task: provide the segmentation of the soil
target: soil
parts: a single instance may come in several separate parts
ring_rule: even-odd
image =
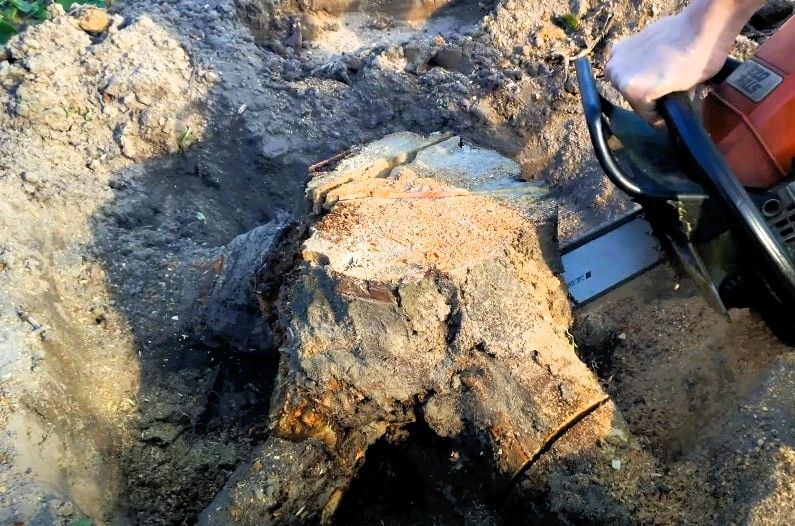
[[[0,347],[0,524],[72,524],[89,517],[96,524],[192,524],[266,435],[270,398],[277,372],[279,333],[254,341],[231,341],[196,320],[195,301],[204,266],[237,236],[266,224],[276,228],[302,218],[307,169],[314,162],[396,131],[451,132],[517,160],[524,178],[548,183],[561,208],[559,236],[564,243],[634,206],[606,181],[592,156],[568,60],[597,39],[593,57],[598,72],[612,41],[680,6],[679,2],[616,0],[597,5],[586,2],[514,0],[427,2],[397,2],[385,9],[381,2],[140,0],[114,2],[106,26],[94,10],[50,8],[51,20],[13,37],[0,56]],[[664,266],[655,271],[577,315],[574,332],[583,360],[596,371],[637,440],[631,455],[659,481],[650,513],[662,523],[789,523],[793,517],[793,358],[749,312],[732,313],[731,323],[715,314]],[[630,502],[590,496],[591,513],[542,489],[530,506],[507,510],[484,476],[482,466],[422,425],[377,444],[341,505],[336,522],[384,524],[496,524],[551,519],[563,522],[599,522],[597,510],[610,508],[619,522],[639,521]],[[552,18],[572,11],[581,17],[579,27],[566,33]],[[746,33],[754,40],[770,33],[759,19]],[[747,55],[756,43],[741,36],[737,51]]]

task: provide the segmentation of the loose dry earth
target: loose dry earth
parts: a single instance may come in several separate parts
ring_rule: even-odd
[[[51,20],[12,39],[0,58],[0,388],[0,524],[86,524],[190,524],[202,519],[236,469],[239,473],[269,441],[271,399],[286,330],[276,310],[281,287],[293,278],[307,210],[305,191],[310,164],[397,131],[450,132],[518,161],[524,179],[547,184],[560,208],[559,237],[565,242],[632,207],[602,176],[590,150],[568,58],[595,43],[593,59],[598,68],[614,40],[678,7],[677,2],[610,0],[601,3],[527,0],[393,2],[239,0],[114,2],[106,28],[97,12],[51,8]],[[795,520],[795,358],[748,312],[733,313],[731,323],[714,314],[665,266],[578,314],[572,331],[582,360],[594,371],[611,399],[608,416],[598,410],[552,445],[507,492],[490,477],[491,461],[417,417],[371,445],[333,520],[341,524],[665,523],[789,524]],[[757,40],[792,11],[789,3],[777,3],[745,33]],[[630,435],[592,445],[582,431],[625,420]],[[571,12],[579,17],[578,27],[560,28],[551,19]],[[552,309],[555,327],[569,323],[568,309]],[[752,52],[754,40],[739,37],[738,54]],[[255,283],[249,269],[267,269]]]

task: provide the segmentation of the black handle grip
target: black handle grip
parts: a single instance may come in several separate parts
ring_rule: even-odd
[[[582,57],[573,62],[577,72],[577,81],[579,85],[585,119],[597,159],[608,178],[621,190],[637,201],[650,200],[665,201],[678,199],[684,196],[696,197],[702,195],[700,187],[683,178],[674,185],[672,179],[663,184],[661,181],[648,176],[643,170],[635,170],[630,174],[626,173],[606,142],[613,134],[608,121],[619,114],[629,112],[616,107],[609,101],[600,95],[587,58]]]
[[[575,66],[585,118],[593,144],[596,157],[606,174],[616,186],[632,197],[642,197],[642,191],[631,179],[626,176],[611,151],[607,143],[609,136],[604,127],[601,99],[597,89],[589,61],[584,56],[575,61]]]
[[[665,121],[668,129],[687,154],[704,179],[703,183],[718,201],[723,204],[733,225],[740,229],[749,244],[754,258],[758,258],[766,276],[773,279],[772,285],[785,294],[787,298],[795,298],[795,270],[788,250],[766,224],[755,204],[711,139],[695,111],[687,94],[679,91],[664,97],[658,102],[657,109]]]
[[[681,197],[680,192],[684,190],[687,195],[698,195],[698,187],[692,185],[688,188],[680,183],[679,188],[664,185],[640,172],[636,173],[631,177],[623,169],[615,157],[607,142],[612,133],[604,118],[618,111],[610,102],[600,95],[597,89],[590,64],[587,58],[582,57],[574,61],[583,109],[587,125],[597,159],[608,178],[622,191],[637,200],[675,200]]]

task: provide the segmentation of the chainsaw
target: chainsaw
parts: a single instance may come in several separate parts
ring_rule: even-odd
[[[667,259],[692,279],[701,294],[718,312],[726,314],[733,308],[748,308],[758,312],[778,337],[795,346],[795,199],[795,17],[763,43],[752,58],[743,62],[729,58],[721,70],[708,82],[710,90],[703,100],[694,101],[687,93],[673,93],[658,101],[658,110],[667,126],[655,129],[636,114],[615,105],[599,93],[587,58],[578,59],[575,65],[584,114],[596,157],[608,179],[638,204],[637,211],[562,249],[565,281],[574,304],[584,305]]]

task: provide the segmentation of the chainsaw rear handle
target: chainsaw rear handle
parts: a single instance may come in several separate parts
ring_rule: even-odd
[[[735,175],[725,158],[718,150],[697,115],[687,94],[680,92],[665,96],[658,102],[657,109],[662,116],[673,139],[688,156],[690,161],[704,179],[700,182],[717,201],[723,205],[729,215],[730,222],[742,232],[753,259],[759,262],[763,275],[772,280],[773,290],[783,290],[788,298],[795,298],[795,268],[788,250],[777,235],[772,232],[746,190]]]

